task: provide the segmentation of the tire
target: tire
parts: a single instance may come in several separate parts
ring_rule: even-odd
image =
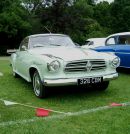
[[[96,90],[103,91],[107,89],[109,84],[109,81],[104,81],[104,82],[96,84],[95,87]]]
[[[35,71],[33,75],[33,82],[32,80],[33,84],[33,88],[34,92],[37,97],[42,98],[44,97],[45,98],[47,94],[46,89],[42,82],[39,74],[38,71]]]
[[[19,78],[19,75],[15,72],[13,70],[13,75],[15,78]]]

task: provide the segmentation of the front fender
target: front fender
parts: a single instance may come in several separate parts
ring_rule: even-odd
[[[33,63],[29,68],[28,73],[29,71],[30,73],[30,69],[33,68],[37,70],[39,74],[41,79],[43,80],[44,78],[44,74],[47,70],[47,63],[46,62],[42,63],[44,62],[35,62],[37,61],[33,62]],[[29,77],[29,78],[31,82],[31,78],[30,74],[29,72]]]

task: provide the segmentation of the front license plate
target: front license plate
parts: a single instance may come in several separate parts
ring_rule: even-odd
[[[96,77],[92,78],[88,78],[78,79],[78,85],[92,84],[101,83],[103,81],[103,77]]]

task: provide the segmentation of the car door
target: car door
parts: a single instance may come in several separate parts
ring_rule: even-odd
[[[23,77],[26,77],[27,76],[28,66],[28,59],[27,61],[28,53],[28,43],[29,39],[27,38],[25,38],[21,43],[19,49],[16,53],[16,69],[19,74]]]
[[[123,67],[130,68],[130,35],[128,36],[129,35],[125,36],[119,36],[118,39],[118,43],[116,45],[115,54],[119,57],[121,61],[120,66]]]
[[[106,46],[100,46],[93,49],[97,51],[100,52],[108,52],[115,53],[115,49],[116,45],[115,47],[116,41],[116,37],[111,37],[107,39],[106,38],[105,45]]]

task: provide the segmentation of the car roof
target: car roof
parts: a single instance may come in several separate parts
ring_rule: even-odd
[[[108,38],[112,36],[116,36],[123,35],[130,35],[130,32],[123,32],[119,33],[116,33],[109,36],[108,37]]]
[[[98,41],[101,40],[99,41],[104,40],[107,38],[102,37],[104,38],[90,38],[85,41]]]
[[[36,34],[28,36],[28,37],[33,38],[33,37],[46,36],[69,36],[64,34],[60,34],[48,33],[50,34],[46,33],[48,34]]]

